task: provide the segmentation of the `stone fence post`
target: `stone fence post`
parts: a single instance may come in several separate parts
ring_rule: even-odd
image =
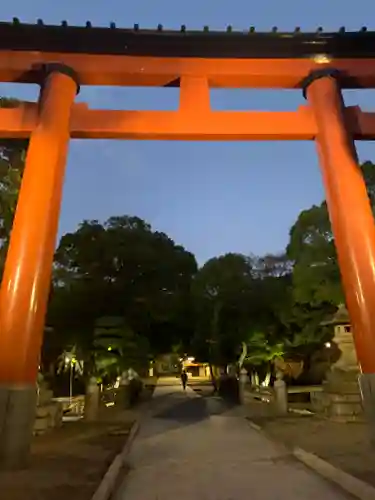
[[[98,420],[99,416],[100,400],[100,389],[96,377],[90,377],[90,378],[86,386],[85,402],[84,409],[84,419],[87,421],[94,421]]]
[[[287,388],[286,384],[282,378],[283,374],[279,371],[277,371],[276,376],[276,380],[274,383],[275,405],[277,413],[280,415],[286,415],[288,412],[288,395]]]
[[[249,381],[247,371],[246,369],[242,368],[240,372],[239,381],[239,398],[240,404],[245,404],[245,397],[246,385],[247,387]]]

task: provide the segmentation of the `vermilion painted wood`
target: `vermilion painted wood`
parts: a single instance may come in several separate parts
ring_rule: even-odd
[[[46,307],[49,291],[52,265],[56,239],[63,186],[66,158],[69,141],[69,128],[70,112],[77,91],[76,83],[68,76],[58,73],[53,73],[47,78],[42,96],[40,112],[31,135],[19,197],[0,291],[0,383],[8,385],[17,384],[29,385],[35,383],[38,369]]]
[[[327,199],[349,311],[352,319],[359,362],[364,373],[375,373],[375,268],[375,226],[365,187],[355,154],[353,139],[375,140],[375,113],[362,112],[358,107],[344,108],[340,88],[375,88],[375,34],[357,34],[257,35],[252,37],[192,34],[144,33],[79,28],[7,25],[0,24],[0,82],[44,83],[41,104],[25,103],[16,108],[0,110],[0,137],[30,137],[30,144],[0,294],[0,384],[33,384],[36,378],[55,242],[69,136],[75,138],[202,140],[317,140]],[[80,85],[180,86],[180,105],[177,111],[117,111],[91,110],[84,104],[74,104],[76,81],[65,74],[54,72],[45,83],[45,63],[62,63],[77,73]],[[308,74],[322,68],[333,68],[338,71],[337,80],[328,75],[311,82],[307,90],[309,105],[290,112],[249,112],[211,111],[209,88],[259,88],[300,89]]]
[[[76,139],[126,139],[149,140],[239,141],[246,140],[313,140],[317,134],[317,127],[315,117],[308,106],[301,106],[298,110],[286,112],[239,111],[202,111],[193,107],[190,112],[184,109],[176,111],[131,111],[109,110],[93,110],[83,103],[75,103],[72,109],[70,124],[70,137]],[[8,109],[0,109],[0,138],[26,138],[30,136],[38,120],[38,112],[36,103],[23,103],[18,108]],[[350,131],[355,140],[375,140],[375,112],[364,112],[356,106],[345,108],[345,114]]]

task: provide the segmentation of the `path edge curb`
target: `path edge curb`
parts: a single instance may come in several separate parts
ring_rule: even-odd
[[[338,485],[344,490],[360,500],[375,500],[375,488],[369,484],[334,466],[320,457],[301,448],[295,447],[292,451],[294,457],[323,477]]]
[[[107,470],[98,487],[91,498],[91,500],[108,500],[113,493],[122,468],[125,463],[125,460],[130,451],[132,445],[140,427],[139,420],[135,420],[132,426],[127,439],[121,452],[117,454]]]
[[[298,460],[321,476],[337,485],[343,490],[360,500],[375,500],[375,488],[369,484],[334,466],[318,456],[299,447],[294,447],[291,451],[293,456]],[[263,428],[252,421],[252,420],[248,418],[246,419],[251,427],[259,432],[267,433]]]

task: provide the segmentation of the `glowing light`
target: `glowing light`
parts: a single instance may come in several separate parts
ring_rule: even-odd
[[[73,365],[77,363],[77,359],[72,355],[67,355],[65,358],[65,364],[69,365]]]
[[[329,64],[332,60],[328,55],[324,54],[317,54],[313,57],[313,61],[318,64]]]
[[[330,348],[331,346],[331,342],[327,342],[324,344],[326,348]]]

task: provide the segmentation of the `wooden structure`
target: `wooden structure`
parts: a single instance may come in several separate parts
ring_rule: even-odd
[[[192,377],[192,378],[197,377],[209,379],[210,378],[210,374],[209,365],[206,363],[202,363],[198,362],[193,359],[189,358],[187,358],[182,361],[182,369],[185,370],[188,374],[189,378]]]
[[[166,31],[160,26],[155,30],[104,28],[83,27],[47,26],[40,20],[34,25],[24,25],[15,19],[13,23],[0,23],[0,82],[39,83],[41,88],[39,103],[25,103],[16,108],[0,110],[0,138],[30,138],[25,169],[0,294],[0,423],[0,451],[5,459],[16,461],[25,454],[31,416],[24,409],[34,392],[58,221],[69,138],[206,140],[316,140],[328,207],[337,249],[348,309],[351,317],[359,362],[369,384],[375,371],[375,228],[370,204],[355,152],[354,139],[369,140],[375,138],[375,113],[362,112],[358,107],[345,107],[341,92],[344,88],[375,88],[375,34],[364,30],[357,33],[323,33],[320,29],[315,33],[257,33],[252,29],[246,33],[216,33],[205,29],[201,32]],[[85,105],[74,103],[80,85],[180,87],[180,104],[178,111],[113,111],[91,110]],[[214,111],[210,110],[210,88],[259,88],[302,89],[308,104],[291,112],[246,112]]]

